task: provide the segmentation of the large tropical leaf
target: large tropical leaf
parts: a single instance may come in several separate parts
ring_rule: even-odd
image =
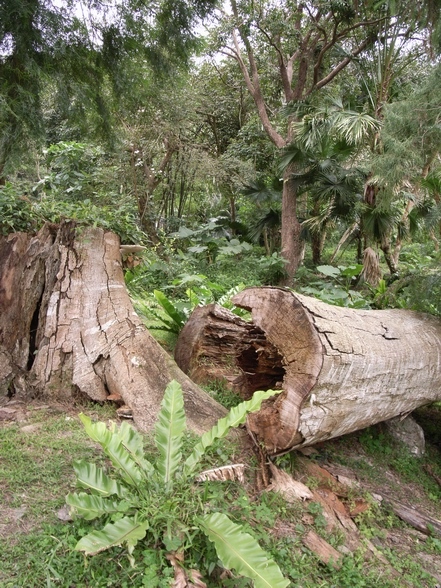
[[[121,545],[126,542],[130,553],[139,540],[143,539],[149,527],[148,522],[144,521],[141,522],[128,517],[124,517],[116,522],[107,524],[101,531],[94,531],[81,539],[74,548],[78,551],[84,551],[86,555],[94,555],[111,547]]]
[[[143,442],[142,436],[136,431],[132,425],[125,421],[123,421],[120,426],[117,432],[123,446],[130,454],[132,458],[148,477],[151,477],[155,471],[153,465],[145,458]]]
[[[285,579],[277,565],[259,545],[253,537],[243,531],[241,526],[235,524],[225,515],[221,513],[215,513],[202,517],[200,526],[214,544],[218,555],[225,567],[233,569],[238,573],[253,580],[256,588],[285,588],[290,584],[289,580]]]
[[[138,486],[141,482],[145,481],[145,476],[135,462],[130,454],[123,446],[121,437],[114,431],[109,430],[104,423],[100,422],[93,423],[90,418],[83,414],[79,415],[85,427],[86,433],[94,440],[101,444],[104,451],[120,474],[125,481],[132,486]]]
[[[171,320],[173,324],[176,328],[178,333],[181,330],[187,320],[186,314],[179,309],[160,291],[154,290],[154,295],[156,299]]]
[[[190,475],[208,447],[217,439],[225,437],[228,433],[230,429],[236,427],[245,422],[248,413],[259,410],[263,401],[279,393],[281,390],[269,390],[267,391],[257,391],[250,400],[241,403],[231,409],[227,416],[221,419],[213,426],[211,430],[203,434],[199,442],[197,443],[189,457],[185,460],[184,471],[184,475]]]
[[[115,499],[105,498],[81,492],[82,493],[69,493],[66,497],[66,502],[71,508],[71,512],[87,520],[92,520],[105,514],[113,514],[119,512],[125,512],[129,509],[130,505],[128,502],[120,501]]]
[[[145,473],[140,469],[128,451],[124,447],[121,440],[117,434],[112,434],[104,450],[121,476],[129,485],[137,487],[142,483],[145,483],[146,479]]]
[[[123,497],[127,492],[125,488],[118,482],[107,475],[102,468],[97,467],[95,464],[87,462],[83,460],[77,460],[73,464],[77,479],[77,484],[83,488],[89,489],[93,494],[105,497],[112,495],[116,495],[119,497]]]
[[[112,434],[107,427],[105,423],[101,422],[94,422],[86,415],[80,412],[79,417],[83,424],[87,434],[90,438],[98,443],[104,448],[108,442]]]
[[[170,488],[173,474],[175,473],[181,461],[182,436],[186,426],[182,389],[180,385],[177,381],[173,380],[167,385],[155,429],[155,443],[160,455],[156,465],[156,468],[163,482]]]

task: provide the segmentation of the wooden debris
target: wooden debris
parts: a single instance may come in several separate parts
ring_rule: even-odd
[[[441,536],[441,521],[433,518],[426,514],[409,507],[387,496],[384,496],[384,502],[390,506],[395,514],[401,519],[408,524],[424,534],[431,536],[435,534]]]
[[[132,410],[129,406],[125,405],[122,406],[116,410],[117,414],[120,418],[129,419],[133,419],[133,414]]]
[[[244,475],[245,468],[245,464],[232,464],[229,465],[218,467],[208,470],[203,471],[196,477],[196,481],[200,482],[205,481],[225,481],[229,480],[233,481],[237,481],[244,485],[245,480]]]
[[[272,478],[271,483],[266,489],[266,491],[272,491],[280,493],[284,497],[287,502],[295,502],[299,500],[313,499],[313,494],[307,486],[295,480],[288,474],[284,471],[276,467],[274,464],[270,463],[270,469]]]
[[[338,569],[341,565],[342,554],[333,547],[316,533],[311,529],[302,539],[303,544],[314,553],[315,553],[320,560],[324,563]]]

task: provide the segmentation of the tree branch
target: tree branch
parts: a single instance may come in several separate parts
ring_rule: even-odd
[[[357,56],[368,46],[373,42],[372,38],[368,38],[363,41],[351,54],[351,55],[342,60],[330,73],[314,85],[313,85],[308,93],[309,94],[316,89],[322,88],[335,78],[337,74],[341,71]]]

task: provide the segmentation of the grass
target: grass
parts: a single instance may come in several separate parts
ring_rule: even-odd
[[[25,423],[6,423],[0,426],[0,501],[2,505],[2,517],[0,521],[0,546],[2,553],[0,588],[103,588],[109,586],[163,588],[170,586],[173,571],[163,562],[164,553],[160,546],[141,545],[134,550],[135,567],[131,567],[125,551],[118,547],[87,559],[74,550],[77,540],[100,523],[82,521],[64,522],[56,515],[63,506],[65,495],[74,488],[73,460],[81,457],[99,464],[104,461],[100,449],[86,436],[76,413],[59,410],[29,410]],[[311,528],[337,548],[343,543],[338,531],[327,531],[321,506],[314,502],[289,504],[278,494],[265,492],[259,495],[232,482],[222,485],[213,482],[206,485],[205,498],[248,529],[274,558],[293,585],[305,588],[396,588],[397,580],[375,559],[367,560],[364,548],[343,557],[340,570],[322,564],[302,543],[302,535]],[[384,483],[391,470],[398,484],[415,488],[429,500],[432,493],[439,502],[440,490],[424,469],[425,461],[408,457],[383,434],[380,428],[373,428],[320,446],[316,459],[351,464],[361,479],[373,483]],[[357,524],[365,539],[378,541],[383,553],[400,575],[403,585],[429,588],[436,584],[424,567],[419,556],[439,558],[441,551],[441,539],[435,536],[414,543],[411,552],[400,552],[399,545],[391,547],[384,542],[390,533],[409,535],[407,527],[383,506],[374,504],[371,509],[357,518]],[[207,457],[207,468],[234,460],[235,445],[222,441]],[[251,587],[245,579],[226,577],[221,580],[209,579],[207,587]],[[114,418],[112,409],[89,405],[77,409],[99,420]],[[427,459],[433,468],[441,468],[439,450],[429,444]],[[279,461],[288,470],[295,470],[296,458],[286,456]],[[191,563],[204,571],[204,554],[209,546],[200,545],[200,559]],[[190,435],[186,441],[190,446],[194,441]],[[147,438],[147,451],[151,444]]]

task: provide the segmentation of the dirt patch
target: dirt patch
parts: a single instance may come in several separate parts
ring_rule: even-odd
[[[23,505],[18,508],[9,508],[2,505],[0,512],[0,538],[7,538],[11,540],[20,533],[26,534],[35,526],[27,518],[27,507]]]

